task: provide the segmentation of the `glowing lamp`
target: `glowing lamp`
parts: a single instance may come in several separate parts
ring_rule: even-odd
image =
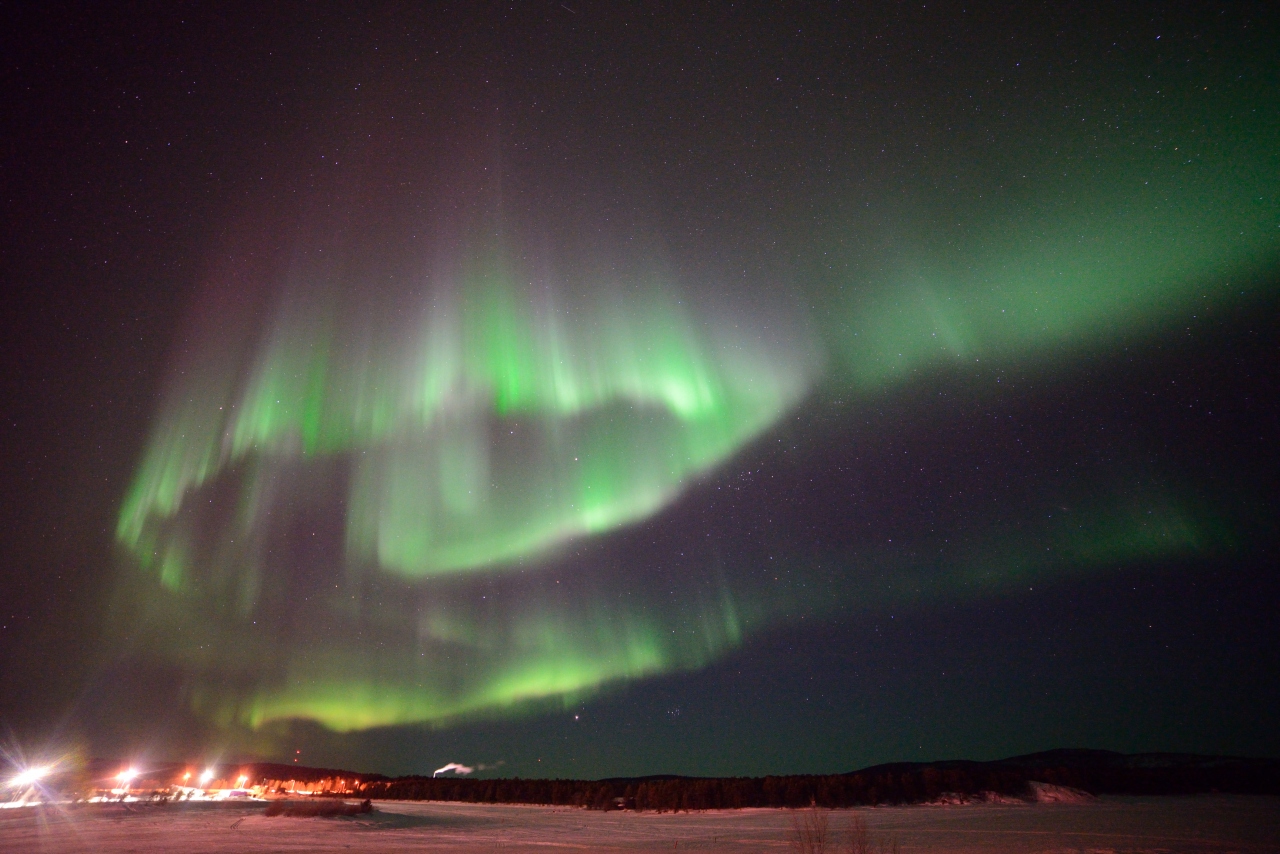
[[[25,769],[11,779],[10,785],[19,788],[26,787],[34,784],[48,774],[51,769],[47,766],[39,766]]]

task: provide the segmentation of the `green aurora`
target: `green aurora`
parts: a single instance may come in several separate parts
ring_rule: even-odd
[[[704,666],[768,627],[888,604],[988,595],[1014,585],[1113,565],[1231,549],[1230,525],[1163,492],[1143,502],[1087,501],[1073,519],[1023,525],[1012,538],[973,535],[943,560],[925,537],[891,552],[786,556],[791,582],[771,583],[746,551],[723,563],[635,570],[600,544],[661,513],[824,388],[867,404],[905,384],[986,360],[1066,372],[1075,356],[1161,335],[1186,317],[1249,299],[1259,272],[1274,268],[1280,248],[1280,137],[1273,118],[1253,112],[1231,120],[1211,114],[1200,136],[1142,157],[1103,148],[1077,176],[1029,181],[980,201],[943,203],[919,187],[920,208],[889,223],[851,219],[812,240],[836,260],[808,278],[812,320],[732,317],[724,305],[691,307],[678,282],[652,277],[603,283],[585,298],[507,258],[436,274],[395,291],[394,310],[367,298],[356,277],[320,262],[296,261],[263,318],[215,318],[177,369],[119,517],[116,537],[140,568],[124,585],[140,607],[138,644],[195,675],[192,705],[222,726],[254,728],[301,718],[341,731],[414,723],[435,725],[572,703],[613,684]]]
[[[191,692],[195,708],[222,727],[272,731],[294,719],[312,720],[338,732],[426,722],[434,725],[567,708],[610,685],[705,666],[754,635],[774,627],[876,610],[969,600],[1127,563],[1230,552],[1235,546],[1229,526],[1205,508],[1158,489],[1139,494],[1113,495],[1050,517],[1017,520],[1017,536],[982,535],[948,543],[939,535],[922,533],[890,547],[872,546],[853,553],[794,549],[782,563],[765,561],[751,548],[728,548],[734,581],[710,554],[696,556],[691,566],[654,566],[644,578],[634,578],[618,549],[588,548],[572,568],[493,575],[481,584],[455,577],[424,583],[389,576],[342,580],[327,591],[312,590],[303,605],[286,605],[286,595],[262,591],[254,622],[226,615],[210,620],[204,601],[178,596],[151,597],[141,643],[163,646],[168,661],[209,677]]]
[[[918,201],[894,212],[889,227],[854,218],[831,238],[829,270],[814,270],[840,307],[827,324],[830,346],[840,364],[841,379],[864,393],[906,381],[920,372],[991,359],[1060,367],[1069,356],[1108,350],[1161,332],[1192,316],[1227,308],[1249,298],[1280,257],[1280,114],[1249,103],[1210,103],[1206,92],[1143,109],[1133,104],[1119,108],[1100,98],[1095,111],[1112,118],[1083,132],[1057,116],[1036,134],[1052,148],[1053,157],[1039,157],[1019,146],[1001,156],[983,151],[982,178],[957,187],[953,175],[967,171],[963,153],[940,157],[921,183],[898,193]]]
[[[162,584],[177,591],[187,582],[185,536],[165,533],[183,526],[182,512],[191,494],[236,466],[247,470],[235,522],[249,538],[274,474],[269,461],[345,460],[350,465],[346,545],[350,558],[411,579],[509,564],[579,536],[606,531],[648,516],[678,495],[683,485],[712,467],[769,426],[808,390],[811,358],[767,347],[741,329],[696,322],[673,300],[653,291],[636,304],[563,309],[515,287],[511,276],[496,270],[465,278],[458,294],[435,294],[415,327],[375,345],[364,331],[339,329],[340,308],[292,301],[266,336],[263,351],[244,377],[225,359],[226,371],[174,396],[122,511],[116,535],[146,564],[159,566]]]

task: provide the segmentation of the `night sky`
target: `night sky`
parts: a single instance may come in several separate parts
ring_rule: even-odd
[[[0,723],[6,751],[156,761],[254,757],[392,773],[423,773],[453,761],[499,776],[746,775],[845,771],[884,761],[998,757],[1060,747],[1280,756],[1280,467],[1280,15],[1268,4],[1129,4],[1119,11],[1032,4],[617,4],[577,2],[350,7],[237,4],[28,5],[3,12],[0,132],[3,435],[0,458]]]

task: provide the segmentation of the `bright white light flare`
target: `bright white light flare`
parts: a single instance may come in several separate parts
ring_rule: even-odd
[[[10,780],[10,786],[17,788],[23,788],[31,786],[47,775],[52,769],[48,766],[38,766],[25,769]]]

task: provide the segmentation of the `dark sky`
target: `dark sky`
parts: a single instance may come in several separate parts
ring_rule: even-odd
[[[607,4],[575,3],[337,6],[182,4],[8,6],[3,14],[0,138],[3,441],[0,450],[0,714],[9,750],[149,760],[249,756],[408,774],[460,761],[490,775],[587,776],[835,772],[898,759],[991,758],[1058,747],[1280,756],[1280,579],[1277,575],[1280,394],[1280,18],[1268,4],[1141,4],[1090,11],[1039,4]]]

